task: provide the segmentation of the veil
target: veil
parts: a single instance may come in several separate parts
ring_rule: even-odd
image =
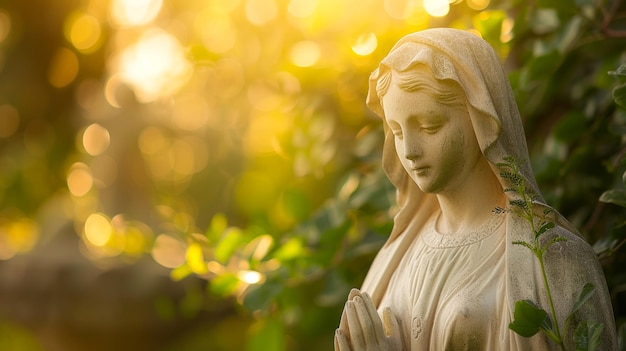
[[[470,32],[447,28],[434,28],[407,35],[398,41],[369,78],[369,90],[366,102],[368,107],[385,121],[385,116],[376,88],[378,80],[391,70],[400,72],[426,65],[437,80],[453,80],[465,91],[468,112],[480,149],[504,189],[509,187],[508,181],[502,178],[497,165],[508,156],[522,162],[519,173],[525,179],[527,189],[535,193],[534,211],[540,213],[548,206],[541,195],[532,171],[521,118],[513,92],[499,58],[488,43]],[[370,294],[375,305],[379,305],[395,270],[419,230],[439,208],[436,195],[422,192],[404,170],[396,153],[394,137],[385,122],[385,133],[382,166],[391,183],[396,187],[396,211],[393,228],[389,238],[377,256],[363,284],[363,289]],[[553,209],[550,215],[557,228],[545,240],[556,235],[567,237],[567,241],[558,248],[561,252],[549,253],[548,279],[564,289],[559,292],[567,297],[558,300],[556,309],[561,321],[569,311],[571,301],[586,282],[592,282],[596,287],[595,296],[580,313],[584,318],[591,317],[605,324],[605,345],[615,345],[615,329],[610,301],[603,273],[595,254],[571,223]],[[509,211],[506,216],[506,263],[507,295],[509,306],[514,306],[516,301],[530,299],[546,307],[542,278],[537,260],[529,249],[512,244],[517,241],[532,241],[532,231],[528,223]],[[506,192],[508,199],[513,201],[515,194]]]

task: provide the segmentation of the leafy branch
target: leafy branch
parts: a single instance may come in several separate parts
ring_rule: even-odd
[[[534,203],[539,199],[538,195],[528,188],[525,180],[520,171],[521,163],[509,156],[504,158],[504,162],[498,163],[501,177],[509,182],[510,186],[503,191],[517,194],[515,198],[509,201],[509,210],[525,220],[530,224],[533,235],[533,242],[521,241],[516,241],[512,244],[525,247],[531,251],[539,261],[545,290],[549,305],[550,314],[530,300],[521,300],[516,302],[514,313],[514,321],[509,324],[509,328],[523,337],[532,337],[540,331],[558,345],[561,350],[565,351],[565,339],[570,321],[575,312],[591,297],[595,289],[594,285],[590,283],[585,284],[565,319],[562,332],[556,314],[550,285],[547,276],[545,266],[545,254],[550,246],[556,243],[566,241],[565,237],[557,236],[542,244],[540,240],[541,236],[555,227],[554,223],[549,219],[549,215],[554,211],[550,208],[545,208],[540,215],[536,213]],[[590,321],[582,321],[576,329],[573,338],[577,350],[596,350],[600,347],[603,325]]]

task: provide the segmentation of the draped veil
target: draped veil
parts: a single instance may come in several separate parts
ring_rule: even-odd
[[[426,66],[436,80],[454,80],[464,93],[468,112],[481,150],[504,189],[508,187],[496,165],[509,155],[523,162],[520,171],[528,186],[538,197],[534,209],[542,212],[547,207],[538,188],[530,166],[527,145],[519,111],[509,82],[499,59],[489,44],[474,34],[464,31],[446,28],[436,28],[410,34],[400,39],[370,76],[367,106],[384,120],[384,112],[376,88],[378,79],[391,70],[400,72]],[[605,324],[604,339],[608,350],[615,346],[615,329],[611,305],[602,270],[593,251],[571,224],[557,212],[553,211],[553,219],[557,227],[546,239],[558,235],[565,236],[568,240],[555,246],[546,256],[549,278],[557,292],[556,310],[561,323],[582,286],[588,281],[597,286],[594,295],[578,315],[577,319],[590,319]],[[414,237],[412,228],[420,228],[439,207],[436,196],[422,192],[410,178],[402,166],[396,153],[393,135],[385,122],[385,139],[383,153],[383,169],[397,190],[397,210],[391,235],[374,262],[365,280],[363,289],[369,292],[375,304],[379,304],[390,278]],[[511,243],[521,240],[532,241],[532,232],[528,224],[509,211],[506,220],[507,246],[506,250],[507,282],[507,297],[512,311],[516,300],[529,299],[547,307],[543,290],[543,283],[536,259],[528,249]],[[529,340],[520,339],[520,345],[532,346],[539,336]],[[513,194],[506,193],[511,200]]]

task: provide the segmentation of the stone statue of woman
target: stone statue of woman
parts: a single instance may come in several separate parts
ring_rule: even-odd
[[[398,42],[371,75],[367,105],[384,120],[385,138],[382,164],[387,175],[397,190],[397,210],[391,235],[376,257],[360,290],[353,289],[349,296],[335,338],[335,351],[388,350],[557,350],[557,345],[541,333],[529,338],[522,337],[510,330],[515,304],[518,300],[532,300],[540,306],[548,306],[539,261],[528,248],[512,244],[517,241],[533,241],[530,224],[508,209],[514,195],[503,190],[509,186],[496,165],[508,157],[527,162],[529,157],[520,115],[505,73],[498,58],[490,46],[476,35],[460,30],[438,28],[407,35]],[[603,324],[602,350],[617,350],[615,322],[603,272],[593,251],[572,225],[555,210],[550,217],[556,228],[545,234],[545,241],[557,235],[568,239],[552,245],[545,255],[547,276],[552,288],[557,319],[561,325],[585,283],[592,283],[596,288],[592,296],[574,315],[575,320],[589,320]],[[524,163],[519,170],[528,188],[537,195],[533,210],[540,213],[549,208],[540,195],[529,162]],[[566,347],[572,350],[575,323],[570,323]]]

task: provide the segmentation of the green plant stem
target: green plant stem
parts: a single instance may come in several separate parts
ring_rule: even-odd
[[[526,195],[524,188],[524,192],[522,192],[524,200],[528,205],[527,212],[532,231],[534,235],[534,243],[535,248],[534,252],[539,261],[545,288],[550,308],[552,319],[554,323],[556,338],[555,342],[559,345],[561,350],[565,351],[565,348],[560,330],[551,292],[550,286],[547,278],[547,274],[545,269],[544,258],[543,256],[544,252],[540,246],[538,232],[537,228],[535,226],[535,218],[532,207],[532,199],[529,199]]]
[[[556,315],[550,287],[548,281],[543,258],[543,254],[538,254],[537,257],[539,260],[545,287],[550,307],[551,313],[555,328],[555,333],[558,340],[555,340],[562,350],[565,351],[565,349],[561,334],[560,332],[559,323]]]

